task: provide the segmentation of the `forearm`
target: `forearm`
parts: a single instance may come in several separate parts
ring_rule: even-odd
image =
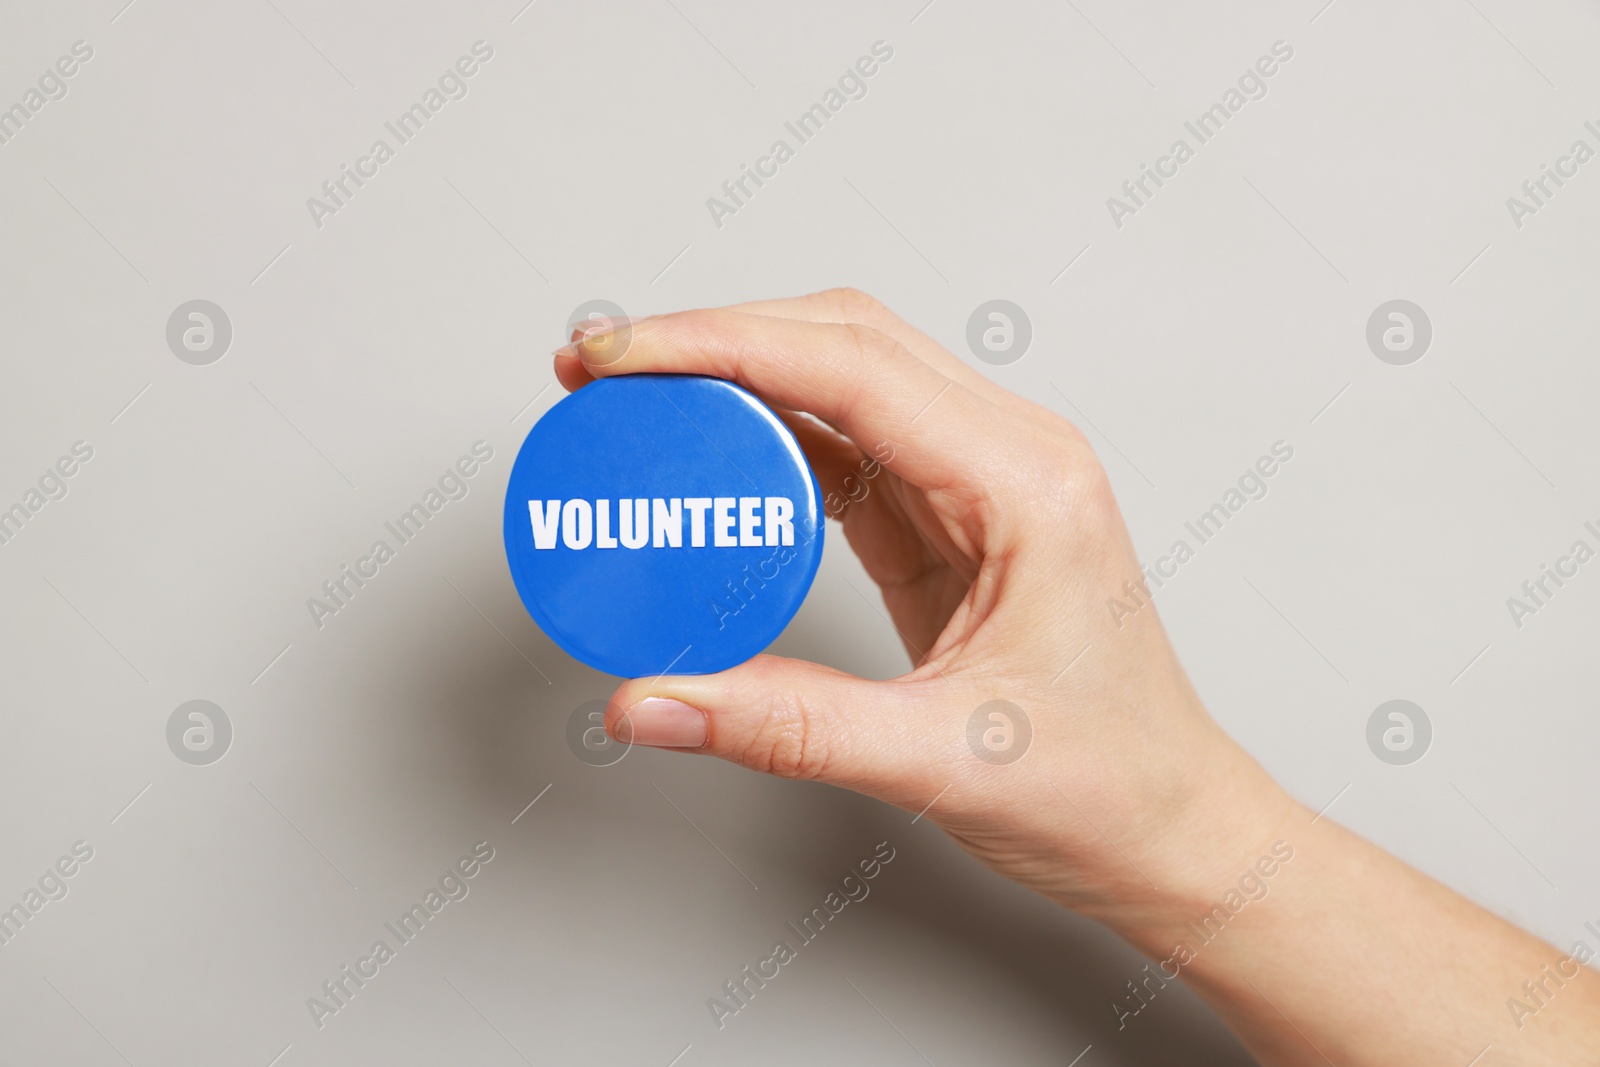
[[[1340,1067],[1430,1063],[1467,1065],[1491,1046],[1496,1051],[1477,1063],[1592,1064],[1600,1060],[1600,976],[1571,957],[1572,946],[1555,949],[1468,901],[1331,821],[1297,805],[1272,838],[1238,857],[1240,871],[1254,871],[1264,894],[1252,900],[1235,884],[1188,890],[1167,902],[1163,915],[1125,922],[1120,932],[1157,961],[1156,981],[1176,971],[1214,1008],[1266,1065],[1336,1064]],[[1511,1000],[1532,1010],[1513,1012]]]

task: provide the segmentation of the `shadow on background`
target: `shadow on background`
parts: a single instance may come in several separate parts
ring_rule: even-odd
[[[568,719],[581,703],[609,697],[617,680],[577,664],[535,630],[502,572],[484,565],[469,583],[455,582],[498,627],[500,634],[444,583],[414,618],[435,620],[413,629],[394,660],[405,668],[390,680],[401,705],[395,727],[420,769],[477,808],[511,819],[548,785],[536,806],[497,833],[535,836],[537,851],[506,849],[520,896],[569,904],[588,937],[567,942],[573,953],[660,960],[658,972],[632,984],[638,996],[659,998],[662,1024],[695,1043],[721,1040],[704,1003],[744,966],[765,954],[789,920],[799,921],[880,840],[897,850],[865,901],[838,916],[839,935],[828,931],[789,968],[812,968],[814,978],[876,972],[887,982],[900,978],[863,953],[924,958],[911,1015],[896,1021],[914,1035],[955,1027],[961,1040],[991,1049],[1000,1029],[1023,1025],[1045,1035],[1065,1064],[1092,1042],[1095,1051],[1085,1064],[1254,1063],[1213,1012],[1175,981],[1120,1032],[1112,1005],[1147,961],[1110,932],[983,868],[929,821],[831,786],[771,779],[706,757],[638,749],[606,768],[586,765],[568,748]],[[736,1019],[764,1049],[782,1026],[779,979]],[[827,663],[836,637],[801,621],[773,649]],[[617,998],[617,976],[601,970],[590,985],[575,975],[569,994],[573,1005]],[[1007,1020],[954,1010],[969,985],[982,988],[967,1004],[977,1009],[1002,994]],[[546,952],[556,931],[544,925],[537,933]]]

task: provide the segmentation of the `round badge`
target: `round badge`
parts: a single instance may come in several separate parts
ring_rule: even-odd
[[[824,526],[820,489],[792,432],[763,402],[733,383],[701,376],[642,374],[597,379],[556,404],[533,426],[512,468],[505,505],[504,536],[511,573],[520,597],[541,630],[576,659],[606,673],[627,677],[713,673],[739,664],[765,649],[793,618],[813,582],[822,554]]]

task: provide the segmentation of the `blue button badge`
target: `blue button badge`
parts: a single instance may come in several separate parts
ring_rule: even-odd
[[[811,586],[821,558],[824,528],[820,489],[792,432],[768,407],[744,389],[720,379],[684,375],[638,374],[599,379],[558,402],[533,426],[509,475],[503,532],[512,576],[525,606],[543,631],[573,657],[601,671],[627,677],[712,673],[739,664],[765,649],[789,623]]]

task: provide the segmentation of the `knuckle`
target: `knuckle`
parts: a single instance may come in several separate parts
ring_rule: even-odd
[[[634,325],[635,337],[644,332],[672,347],[682,338],[691,344],[702,343],[717,335],[722,320],[715,310],[707,309],[692,309],[677,312],[659,319],[639,323]]]
[[[1069,499],[1090,515],[1102,516],[1116,512],[1114,493],[1109,477],[1103,465],[1091,457],[1087,460],[1074,463],[1064,478],[1063,490]]]
[[[908,362],[920,362],[895,338],[873,326],[852,322],[838,324],[845,340],[842,347],[850,365],[840,368],[860,387],[871,383],[881,385],[888,381],[895,381],[906,372]]]
[[[1064,447],[1093,458],[1094,454],[1093,446],[1087,437],[1076,424],[1064,417],[1051,413],[1050,429]]]
[[[1033,499],[1052,502],[1075,511],[1102,511],[1113,499],[1111,486],[1104,467],[1087,441],[1075,428],[1063,423],[1059,430],[1045,435],[1027,434],[1018,442],[1014,461],[1005,465],[1010,474],[1011,486],[1026,493]]]
[[[1045,482],[1053,499],[1066,509],[1088,521],[1089,525],[1096,526],[1117,513],[1113,489],[1106,469],[1086,443],[1081,447],[1074,443],[1066,443],[1044,451],[1042,461],[1045,465]]]
[[[899,344],[876,327],[866,324],[852,321],[840,324],[840,328],[848,340],[859,363],[881,358],[886,351],[890,351]]]
[[[838,324],[845,340],[838,346],[837,365],[831,370],[842,409],[866,413],[881,414],[896,407],[909,394],[926,386],[930,395],[935,391],[931,384],[918,381],[919,373],[929,371],[905,346],[888,334],[874,327],[858,323]]]
[[[888,314],[887,307],[871,295],[852,287],[839,287],[822,292],[819,297],[834,309],[843,321],[869,324],[877,322]]]
[[[720,309],[690,309],[635,323],[631,328],[630,368],[671,370],[690,369],[726,378],[733,378],[751,355],[740,333],[734,328],[728,315]]]
[[[800,694],[784,693],[771,696],[754,730],[738,754],[738,761],[747,768],[789,779],[807,780],[822,777],[828,762],[828,746],[819,711]]]

